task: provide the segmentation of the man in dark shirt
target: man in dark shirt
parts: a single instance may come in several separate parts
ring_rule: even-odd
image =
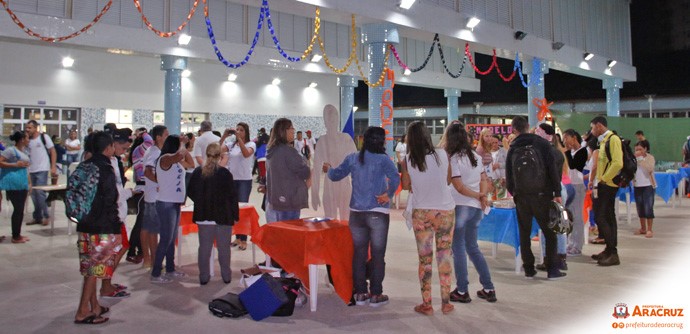
[[[560,260],[557,255],[557,242],[555,232],[548,227],[550,201],[561,202],[561,171],[557,166],[555,159],[558,153],[548,141],[534,134],[528,133],[529,125],[527,119],[521,116],[516,116],[512,122],[512,128],[517,136],[511,145],[506,157],[506,185],[509,192],[513,194],[516,207],[519,228],[520,242],[520,250],[526,277],[531,278],[537,274],[534,265],[535,259],[531,249],[531,231],[533,218],[536,218],[538,224],[542,230],[545,238],[546,248],[545,262],[547,266],[548,279],[552,280],[567,276],[559,270]],[[522,180],[516,169],[516,161],[522,157],[517,155],[530,146],[537,154],[536,159],[540,159],[535,166],[524,166],[528,169],[534,170],[542,167],[544,180]],[[526,189],[525,182],[535,184],[539,183],[544,184],[538,189]],[[521,159],[525,161],[530,159]]]

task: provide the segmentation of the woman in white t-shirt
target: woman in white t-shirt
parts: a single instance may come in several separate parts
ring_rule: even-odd
[[[483,289],[477,291],[477,297],[494,303],[497,299],[488,266],[477,242],[478,227],[484,215],[483,211],[488,205],[487,194],[490,182],[481,162],[482,157],[473,150],[463,125],[459,124],[453,124],[446,129],[447,142],[444,148],[450,160],[452,183],[451,191],[455,204],[455,227],[452,246],[457,284],[457,288],[450,293],[450,300],[454,302],[469,303],[470,301],[467,261],[468,255],[478,273]]]
[[[220,140],[220,144],[225,143],[222,147],[223,154],[227,156],[227,167],[233,177],[234,183],[234,187],[237,193],[237,198],[239,202],[248,202],[252,187],[252,172],[255,158],[254,153],[256,150],[256,144],[250,140],[250,132],[249,127],[245,122],[240,122],[235,129],[226,129]],[[235,241],[231,245],[233,247],[238,246],[239,250],[246,250],[247,246],[247,235],[238,234]],[[226,138],[231,137],[234,133],[235,141],[230,140],[226,144]]]
[[[395,154],[397,162],[397,164],[399,172],[403,171],[401,166],[404,162],[406,157],[407,151],[406,136],[404,133],[400,141],[401,142],[398,142],[395,148]]]
[[[431,288],[432,264],[434,256],[433,244],[436,239],[436,256],[441,286],[442,312],[446,314],[452,312],[454,308],[450,303],[450,289],[452,278],[452,254],[451,249],[454,227],[454,211],[455,205],[449,188],[450,180],[450,171],[448,157],[443,149],[434,149],[430,135],[425,124],[419,121],[415,121],[410,124],[407,131],[407,155],[402,174],[403,189],[410,190],[414,195],[410,205],[414,208],[412,212],[413,228],[417,244],[419,259],[419,277],[421,286],[423,303],[413,308],[416,312],[427,315],[433,315],[433,308],[431,302]]]
[[[77,133],[75,130],[71,130],[69,134],[69,138],[65,140],[65,150],[66,148],[65,163],[68,165],[74,162],[77,162],[78,160],[79,153],[81,149],[81,145],[80,141],[77,137]]]
[[[646,139],[636,143],[634,148],[638,166],[635,176],[634,183],[634,194],[636,206],[640,222],[641,228],[634,233],[638,235],[644,235],[648,238],[653,238],[653,233],[652,228],[654,216],[653,210],[656,184],[654,174],[655,158],[649,152],[649,143]]]

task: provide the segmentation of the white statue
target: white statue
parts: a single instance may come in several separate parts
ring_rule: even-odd
[[[348,155],[357,151],[356,147],[352,138],[347,134],[342,132],[338,129],[339,119],[339,113],[336,107],[329,104],[324,107],[323,114],[324,121],[327,132],[318,139],[313,156],[312,184],[311,188],[312,206],[314,210],[318,211],[319,206],[323,204],[324,212],[325,216],[342,220],[349,220],[349,204],[352,190],[351,183],[349,176],[345,179],[337,182],[333,182],[326,176],[324,180],[323,203],[320,199],[320,184],[322,173],[322,167],[324,162],[328,162],[334,167],[340,165]]]

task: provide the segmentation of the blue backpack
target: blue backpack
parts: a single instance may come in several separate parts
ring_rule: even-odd
[[[64,200],[65,204],[66,216],[70,219],[78,223],[82,221],[84,217],[88,215],[91,210],[92,204],[97,192],[99,177],[99,167],[92,163],[80,163],[68,179],[66,195]]]

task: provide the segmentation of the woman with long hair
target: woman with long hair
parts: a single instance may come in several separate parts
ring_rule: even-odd
[[[587,148],[582,145],[582,139],[579,133],[573,129],[569,129],[563,132],[563,137],[566,149],[565,153],[567,164],[569,168],[569,177],[575,194],[566,206],[573,214],[573,228],[568,238],[567,256],[580,256],[584,242],[584,229],[583,210],[586,191],[584,183],[583,173],[587,160]]]
[[[331,165],[327,161],[323,165],[323,171],[333,181],[338,181],[352,174],[352,192],[350,202],[350,211],[349,224],[354,244],[353,266],[354,298],[357,305],[368,305],[375,307],[387,304],[389,299],[387,295],[382,294],[383,288],[382,284],[385,274],[385,256],[390,218],[390,203],[400,182],[400,178],[395,165],[385,153],[385,130],[380,127],[369,127],[364,134],[363,145],[359,153],[351,153],[337,168],[331,169]],[[367,290],[367,260],[371,254],[370,286]]]
[[[271,210],[272,220],[279,221],[299,219],[301,209],[308,208],[308,182],[311,173],[306,161],[301,154],[291,146],[295,136],[295,129],[289,119],[280,118],[275,121],[267,147],[267,177],[266,186],[268,206],[267,216]]]
[[[413,308],[416,312],[428,315],[433,315],[433,308],[431,302],[431,286],[432,266],[434,251],[433,246],[434,238],[436,242],[436,256],[441,287],[442,311],[446,315],[454,310],[454,306],[450,304],[450,289],[452,278],[452,258],[451,247],[454,229],[454,210],[455,206],[449,186],[450,180],[450,170],[448,157],[443,149],[435,149],[426,126],[423,122],[415,121],[408,126],[407,135],[407,157],[403,169],[402,177],[403,189],[411,190],[414,195],[413,200],[412,223],[417,245],[419,260],[419,274],[423,303]]]
[[[175,244],[180,216],[180,209],[185,200],[186,188],[184,180],[186,168],[194,167],[194,163],[190,153],[181,144],[180,137],[176,135],[169,135],[162,146],[160,157],[156,163],[156,177],[158,185],[158,195],[156,203],[156,212],[159,218],[160,226],[160,240],[155,255],[151,276],[151,283],[169,283],[174,278],[180,278],[187,275],[180,271],[176,271],[174,262],[175,250]],[[166,275],[161,276],[163,259],[166,259]]]
[[[0,189],[6,191],[7,199],[12,203],[13,211],[11,218],[12,237],[11,243],[24,243],[30,240],[29,238],[21,235],[21,228],[24,216],[24,208],[30,186],[30,178],[28,172],[28,168],[30,164],[30,159],[26,151],[29,141],[28,135],[23,131],[17,131],[8,138],[15,143],[15,147],[10,147],[4,150],[0,156],[0,168],[2,169],[0,173]]]
[[[252,185],[252,171],[254,164],[256,145],[250,138],[250,133],[249,126],[243,122],[239,122],[235,129],[226,129],[219,142],[222,144],[222,154],[227,155],[227,167],[233,177],[234,187],[237,194],[237,201],[245,203],[249,201]],[[238,234],[235,241],[232,244],[233,247],[238,246],[239,250],[246,250],[247,244],[247,235]],[[236,140],[227,142],[225,140],[234,134]]]
[[[655,160],[654,156],[649,153],[649,143],[646,139],[636,142],[634,149],[638,165],[634,181],[634,195],[641,228],[634,233],[637,235],[644,235],[648,238],[652,238],[653,234],[652,225],[653,227],[654,212],[653,210],[656,184],[654,173]]]
[[[480,282],[483,288],[476,293],[479,298],[492,302],[497,301],[495,291],[486,261],[477,243],[478,226],[484,215],[483,211],[488,205],[487,192],[489,180],[481,164],[481,157],[472,148],[465,129],[461,124],[453,124],[446,129],[447,142],[444,148],[450,160],[452,183],[452,194],[455,204],[455,227],[452,246],[457,284],[457,288],[450,293],[450,300],[454,302],[469,303],[470,301],[467,261],[468,255],[479,275]]]
[[[227,284],[231,282],[231,271],[230,267],[231,249],[230,243],[232,232],[232,227],[239,219],[239,209],[237,197],[231,172],[220,164],[221,156],[221,146],[217,143],[212,143],[207,146],[205,165],[196,168],[192,174],[187,194],[194,203],[193,221],[198,225],[199,233],[199,241],[198,260],[200,285],[206,285],[210,279],[210,261],[213,245],[216,244],[218,251],[218,258],[222,279]]]

